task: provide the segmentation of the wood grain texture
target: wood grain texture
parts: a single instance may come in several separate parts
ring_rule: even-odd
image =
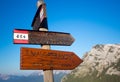
[[[21,48],[21,55],[20,59],[21,57],[20,62],[21,60],[20,65],[21,69],[26,70],[71,70],[78,66],[81,62],[82,64],[82,61],[77,55],[72,52],[59,51],[53,50],[40,49],[30,48]]]
[[[59,32],[45,31],[35,31],[31,30],[19,29],[14,29],[20,32],[18,33],[23,33],[21,32],[26,31],[28,36],[28,41],[27,39],[28,42],[27,43],[25,42],[26,43],[19,41],[20,42],[16,42],[14,41],[15,44],[29,44],[44,45],[62,45],[60,46],[64,45],[62,46],[68,46],[72,45],[73,41],[74,43],[74,38],[68,33]],[[15,36],[15,31],[14,34]],[[23,38],[24,40],[24,37]]]

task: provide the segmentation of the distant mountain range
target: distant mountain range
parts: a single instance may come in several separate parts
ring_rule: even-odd
[[[108,44],[106,45],[97,45],[92,48],[91,51],[87,52],[84,56],[83,59],[83,63],[69,74],[65,76],[64,77],[61,82],[120,82],[120,45],[118,44]]]
[[[83,63],[82,63],[75,69],[71,72],[69,71],[54,71],[54,82],[120,82],[120,45],[118,44],[108,44],[106,45],[97,45],[95,46],[88,52],[83,56]],[[0,74],[0,82],[44,82],[43,79],[43,71],[38,71],[40,72],[35,72],[27,76],[21,75],[22,76],[18,75],[6,75]]]
[[[39,72],[35,72],[27,76],[21,75],[22,76],[18,75],[6,75],[0,74],[0,82],[44,82],[43,79],[43,72],[41,71]],[[54,71],[54,82],[60,82],[62,78],[62,77],[68,73],[68,71]]]

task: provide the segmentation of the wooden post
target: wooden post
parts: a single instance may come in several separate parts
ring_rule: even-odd
[[[54,82],[53,71],[54,70],[43,70],[44,74],[44,82]],[[41,45],[41,48],[44,49],[50,49],[50,45]],[[38,7],[45,2],[43,0],[39,0],[37,3],[37,7]],[[47,29],[43,27],[44,28],[40,28],[39,31],[48,31],[48,29]]]

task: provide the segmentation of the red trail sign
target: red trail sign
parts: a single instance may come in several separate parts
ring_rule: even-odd
[[[14,43],[17,44],[37,44],[41,45],[39,44],[46,45],[60,45],[69,46],[74,42],[74,38],[68,33],[58,32],[39,31],[27,30],[21,30],[15,29],[14,32]]]

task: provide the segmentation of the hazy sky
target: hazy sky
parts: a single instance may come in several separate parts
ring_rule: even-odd
[[[75,52],[81,59],[83,55],[83,54],[91,49],[93,45],[100,44],[119,44],[120,42],[120,0],[45,0],[47,7],[48,27],[50,31],[64,32],[71,33],[71,35],[75,38],[75,42],[70,46],[51,46],[51,49],[55,50],[70,51]],[[15,28],[20,29],[25,29],[32,30],[31,24],[37,9],[36,4],[37,0],[1,0],[0,3],[0,54],[0,73],[5,74],[16,74],[29,73],[33,71],[26,71],[20,70],[20,47],[25,47],[40,48],[40,46],[38,45],[27,45],[13,44],[13,31]]]

